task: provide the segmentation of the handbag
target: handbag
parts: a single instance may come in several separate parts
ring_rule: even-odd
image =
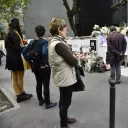
[[[78,65],[77,67],[79,71],[81,76],[85,77],[84,71],[82,66]]]
[[[21,56],[23,64],[24,69],[27,70],[31,69],[31,67],[30,63],[29,63],[25,60],[23,55],[21,53]]]
[[[77,82],[73,85],[73,92],[84,91],[85,91],[85,86],[81,78],[81,71],[79,70],[81,70],[80,66],[76,66],[78,67],[75,67],[76,75]],[[84,73],[84,72],[83,71],[83,73]]]

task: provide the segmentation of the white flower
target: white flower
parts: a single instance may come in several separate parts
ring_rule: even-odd
[[[100,29],[100,26],[98,25],[94,25],[93,29],[95,30]]]
[[[101,32],[99,31],[93,31],[91,35],[92,36],[97,36],[101,34]]]
[[[101,33],[105,34],[109,34],[109,30],[106,26],[104,27],[103,27],[100,29]]]
[[[116,27],[117,32],[120,32],[120,27]]]
[[[128,28],[124,28],[121,32],[121,34],[126,35],[127,29]]]

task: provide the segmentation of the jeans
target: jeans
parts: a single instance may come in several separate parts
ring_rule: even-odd
[[[60,113],[59,111],[60,117],[60,121],[61,127],[66,127],[67,125],[67,119],[68,109],[71,104],[72,94],[72,86],[67,86],[69,87],[61,87],[59,88],[60,92],[60,100],[59,105]]]
[[[37,84],[36,87],[37,97],[39,101],[44,100],[45,100],[45,103],[48,104],[50,103],[50,91],[49,87],[50,81],[51,69],[48,67],[44,68],[43,68],[38,71],[36,71],[34,72],[36,79]],[[42,92],[42,85],[43,83],[44,90],[43,91],[44,97],[43,99]]]
[[[111,72],[110,79],[115,80],[115,76],[117,81],[118,79],[120,82],[121,74],[121,62],[117,62],[119,63],[109,65],[111,66]]]

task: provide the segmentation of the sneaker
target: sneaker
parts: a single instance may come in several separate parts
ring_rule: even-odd
[[[20,95],[25,95],[30,97],[30,98],[34,95],[30,94],[24,92]]]
[[[76,121],[76,119],[74,118],[67,118],[67,123],[69,124],[77,122]]]
[[[48,109],[49,109],[56,106],[58,104],[56,103],[48,103],[50,104],[46,104],[45,108]]]

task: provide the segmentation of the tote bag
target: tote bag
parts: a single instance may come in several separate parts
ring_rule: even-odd
[[[22,54],[21,55],[21,56],[23,64],[25,70],[30,70],[31,69],[31,65],[26,61]],[[20,40],[20,46],[23,47],[24,47],[24,44],[22,39],[19,33],[15,30],[14,30],[17,35],[19,36]]]
[[[73,92],[84,91],[85,91],[85,86],[81,78],[82,77],[80,76],[84,74],[81,74],[81,72],[78,66],[76,68],[75,66],[76,76],[77,81],[73,86]]]

